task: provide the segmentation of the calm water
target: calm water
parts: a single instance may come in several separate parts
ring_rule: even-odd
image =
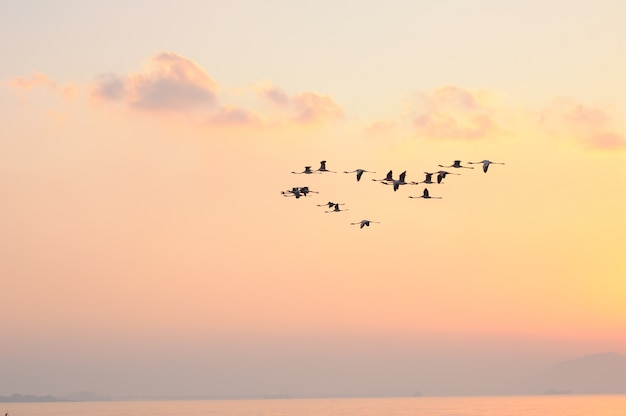
[[[251,400],[179,401],[134,401],[67,403],[1,403],[2,411],[8,411],[10,416],[192,416],[402,416],[406,415],[443,416],[626,416],[626,395],[614,396],[552,396],[518,397],[390,398]]]

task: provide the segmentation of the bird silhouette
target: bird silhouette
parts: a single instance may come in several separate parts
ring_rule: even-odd
[[[436,199],[440,199],[443,197],[436,197],[430,196],[429,192],[427,188],[424,188],[423,193],[421,196],[409,196],[409,198],[420,198],[429,199],[433,198]]]
[[[369,227],[370,225],[370,223],[380,223],[376,221],[366,220],[362,220],[359,222],[349,223],[352,225],[357,225],[361,226],[359,228],[361,229],[366,226]]]
[[[293,174],[311,174],[318,173],[318,171],[313,171],[311,170],[311,166],[305,166],[305,167],[304,171],[300,172],[290,172]]]
[[[424,172],[425,176],[425,178],[423,181],[417,182],[413,182],[416,184],[424,183],[429,184],[433,184],[432,175],[433,177],[434,173]]]
[[[487,173],[487,171],[489,167],[490,164],[506,164],[503,162],[493,162],[489,160],[483,160],[479,162],[467,162],[470,164],[482,164],[483,166],[482,165],[483,172]]]
[[[318,207],[327,207],[332,208],[336,205],[346,205],[341,203],[335,203],[330,201],[325,204],[317,204]]]
[[[334,208],[333,209],[329,211],[325,211],[325,213],[329,213],[338,212],[347,211],[347,209],[340,209],[339,204],[334,204]]]
[[[286,197],[294,196],[295,198],[299,198],[304,195],[300,192],[300,188],[296,187],[294,187],[290,190],[285,191],[281,191],[281,194]]]
[[[446,171],[438,171],[437,174],[437,183],[440,184],[445,177],[449,174],[457,175],[461,175],[457,173],[453,173]]]
[[[464,168],[473,169],[473,167],[466,166],[462,166],[460,160],[455,160],[452,165],[446,166],[440,164],[439,167],[450,168]]]
[[[391,169],[387,174],[385,178],[381,179],[372,179],[372,181],[387,182],[393,182],[393,176],[392,178],[393,172]]]
[[[364,170],[365,169],[355,169],[357,170],[349,171],[344,171],[343,173],[349,174],[350,173],[355,173],[356,171],[356,177],[357,181],[360,181],[363,174],[364,173],[366,172],[371,173],[376,173],[376,172]]]
[[[299,188],[299,192],[304,196],[306,197],[308,193],[320,193],[317,191],[310,190],[308,186],[304,186],[306,187],[301,187]]]
[[[320,168],[317,169],[318,172],[325,172],[336,173],[336,172],[328,170],[326,167],[326,161],[324,160],[320,162]]]
[[[399,175],[399,179],[398,180],[394,180],[390,183],[386,181],[381,182],[386,185],[393,185],[393,191],[397,191],[401,185],[413,184],[417,184],[414,182],[406,182],[406,170]]]

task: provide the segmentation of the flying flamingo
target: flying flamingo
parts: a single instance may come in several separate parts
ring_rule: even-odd
[[[372,179],[372,181],[377,181],[385,183],[386,182],[392,182],[394,181],[392,175],[393,175],[393,171],[391,169],[386,175],[386,177],[382,179]]]
[[[437,176],[437,183],[440,184],[445,177],[449,174],[459,175],[461,175],[457,173],[453,173],[445,171],[439,171],[435,173],[439,174]]]
[[[326,206],[330,208],[332,208],[336,205],[344,205],[346,204],[336,203],[330,201],[325,204],[317,204],[318,207],[322,207]]]
[[[281,194],[286,197],[293,196],[296,198],[299,198],[304,195],[300,192],[300,188],[296,187],[294,187],[290,190],[286,191],[281,191]]]
[[[349,223],[352,225],[360,225],[359,229],[360,228],[361,229],[365,226],[369,227],[370,225],[370,223],[380,223],[376,221],[366,220],[362,220],[359,222]]]
[[[432,198],[436,199],[440,199],[443,197],[434,197],[430,196],[429,192],[427,188],[424,188],[423,193],[421,196],[409,196],[409,198],[419,198],[432,199]]]
[[[425,176],[425,177],[424,181],[418,182],[412,182],[415,184],[424,183],[429,184],[433,184],[432,177],[434,174],[435,173],[424,172]]]
[[[361,177],[362,177],[363,173],[367,172],[370,173],[376,173],[376,172],[364,170],[365,169],[355,169],[357,170],[349,171],[345,171],[343,172],[347,174],[351,173],[355,173],[356,171],[356,177],[357,181],[360,181]]]
[[[305,166],[305,167],[304,171],[300,172],[290,172],[293,174],[312,174],[317,173],[317,171],[313,171],[311,170],[311,166]]]
[[[306,187],[300,187],[299,190],[302,195],[306,197],[308,193],[319,193],[319,192],[311,190],[310,190],[308,186],[304,186]]]
[[[489,167],[490,164],[506,164],[503,162],[493,162],[489,160],[483,160],[479,162],[467,162],[470,164],[481,164],[483,165],[482,169],[486,174]]]
[[[440,165],[439,166],[439,167],[450,168],[464,168],[473,169],[473,167],[463,166],[461,165],[461,161],[459,160],[455,160],[453,164],[448,166]]]
[[[392,180],[392,183],[386,182],[382,182],[383,184],[388,185],[392,184],[394,189],[392,190],[397,191],[400,185],[414,184],[418,184],[414,182],[409,183],[405,181],[406,175],[406,170],[399,175],[399,179],[397,180]]]
[[[328,170],[326,167],[326,161],[324,160],[320,162],[320,167],[317,171],[321,172],[325,172],[336,173],[336,172]]]
[[[333,209],[329,211],[325,211],[325,213],[339,212],[346,211],[348,210],[346,209],[342,210],[341,208],[340,210],[339,204],[334,204],[334,209]]]

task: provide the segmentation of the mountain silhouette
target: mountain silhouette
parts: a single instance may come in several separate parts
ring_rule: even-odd
[[[621,394],[626,393],[626,356],[613,352],[588,355],[558,363],[522,381],[519,385],[518,392],[525,394]]]

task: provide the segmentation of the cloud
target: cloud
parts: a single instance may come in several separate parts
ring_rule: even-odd
[[[149,59],[144,69],[140,72],[123,75],[108,73],[97,76],[91,86],[91,96],[96,102],[121,103],[129,108],[150,112],[190,113],[197,112],[202,120],[208,120],[211,124],[222,127],[227,126],[259,126],[286,127],[295,125],[306,126],[316,125],[343,119],[343,110],[330,96],[309,92],[289,95],[279,87],[269,83],[253,88],[230,88],[237,94],[230,94],[221,90],[216,82],[196,62],[172,52],[162,52]],[[260,109],[251,107],[249,96],[261,98],[260,105],[270,103],[270,108]],[[247,107],[237,104],[237,100],[247,101]]]
[[[485,92],[472,91],[455,86],[445,86],[420,96],[417,108],[412,117],[412,126],[418,134],[429,138],[442,139],[454,139],[469,140],[487,137],[496,132],[498,128],[493,116],[494,110],[488,106]]]
[[[77,96],[80,88],[76,84],[72,83],[61,85],[46,74],[41,72],[33,72],[29,77],[18,77],[11,79],[8,83],[9,87],[17,91],[28,93],[35,89],[42,88],[60,95],[64,100],[71,100]]]
[[[214,114],[210,118],[211,125],[228,126],[258,125],[262,124],[258,115],[248,110],[242,108],[231,106],[226,106],[221,108]]]
[[[97,77],[92,87],[92,96],[99,100],[110,101],[123,101],[131,107],[148,111],[187,111],[195,109],[211,108],[216,106],[218,86],[209,76],[206,72],[193,61],[172,52],[161,52],[149,60],[143,72],[133,73],[126,76],[120,76],[113,74],[104,74]]]
[[[328,95],[322,95],[312,92],[305,92],[290,96],[277,86],[271,85],[265,85],[257,89],[257,95],[277,108],[290,119],[290,121],[299,124],[321,124],[330,121],[335,121],[343,119],[344,115],[343,111],[339,105]]]
[[[626,149],[626,136],[616,131],[611,115],[604,109],[591,107],[565,98],[561,98],[556,100],[543,111],[541,124],[554,135],[571,137],[590,149],[609,150]]]

